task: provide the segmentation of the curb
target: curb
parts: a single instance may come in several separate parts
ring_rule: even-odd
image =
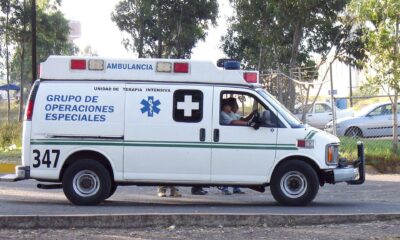
[[[0,164],[0,172],[1,174],[6,173],[15,173],[15,168],[16,164]]]
[[[179,226],[216,227],[225,226],[223,227],[252,226],[274,227],[281,226],[310,225],[335,224],[381,221],[400,220],[400,212],[393,214],[354,214],[332,215],[318,215],[314,214],[296,215],[283,215],[267,214],[263,215],[241,214],[149,214],[127,215],[64,215],[18,216],[0,216],[0,229],[4,228],[13,229],[26,229],[49,228],[54,229],[77,228],[134,228],[157,227],[167,227],[172,225]]]

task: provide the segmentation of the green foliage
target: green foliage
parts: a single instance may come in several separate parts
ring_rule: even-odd
[[[55,5],[43,5],[47,2],[44,2],[42,7],[37,8],[37,47],[37,62],[39,63],[45,61],[49,55],[74,55],[77,51],[76,47],[68,40],[69,32],[70,32],[68,22],[61,11],[59,11]],[[30,5],[26,3],[21,9],[20,12],[16,12],[14,31],[14,42],[16,46],[12,60],[12,70],[11,75],[13,79],[19,79],[21,76],[21,61],[24,61],[25,68],[23,69],[22,78],[25,79],[29,83],[31,79],[31,59],[30,55],[31,49],[31,39],[29,19],[31,14],[30,10]],[[23,57],[22,51],[26,52]],[[28,28],[24,28],[24,24],[28,27]]]
[[[325,1],[313,0],[291,1],[271,0],[267,1],[259,0],[250,1],[246,0],[230,0],[236,13],[230,20],[227,34],[222,39],[222,49],[229,57],[241,60],[246,67],[260,70],[277,69],[286,72],[287,76],[297,67],[303,67],[311,65],[311,55],[317,53],[326,55],[333,46],[338,46],[347,35],[349,31],[344,31],[342,27],[338,22],[338,16],[345,7],[347,0],[333,0]],[[275,95],[281,95],[284,103],[289,109],[293,109],[296,96],[295,87],[290,80],[287,87],[280,89],[273,85],[267,87],[270,92]]]
[[[210,24],[215,25],[218,11],[218,4],[216,0],[202,0],[198,1],[176,0],[158,0],[154,1],[140,0],[121,0],[117,5],[111,17],[121,31],[128,33],[130,38],[124,39],[124,44],[126,48],[137,52],[140,57],[167,57],[186,58],[190,57],[193,48],[198,40],[205,40],[206,32]]]
[[[368,54],[369,58],[364,64],[369,73],[369,78],[368,80],[371,85],[385,85],[397,90],[400,91],[400,68],[399,70],[400,57],[398,49],[396,53],[396,44],[399,44],[395,36],[396,26],[396,21],[399,25],[400,11],[400,2],[397,0],[353,0],[350,5],[349,8],[357,22],[359,24],[365,29],[362,38],[365,44],[365,49]]]
[[[400,18],[400,1],[396,0],[353,0],[349,6],[349,10],[353,15],[359,25],[363,26],[365,30],[362,39],[365,43],[365,49],[369,59],[364,64],[368,72],[368,84],[371,86],[381,86],[386,92],[392,102],[393,116],[393,133],[392,152],[397,154],[398,144],[398,119],[397,110],[398,94],[400,91],[400,55],[399,51],[400,45],[400,36],[399,32]],[[394,93],[394,97],[390,96],[392,90]]]
[[[4,124],[0,125],[0,150],[3,150],[14,144],[17,146],[21,146],[21,139],[22,129],[21,124],[17,123],[12,123],[8,124]]]
[[[393,153],[391,147],[392,141],[385,139],[364,139],[365,148],[365,152],[366,164],[374,166],[378,170],[383,173],[387,173],[394,172],[400,170],[400,149],[397,153]],[[340,137],[341,143],[340,148],[341,156],[353,160],[357,159],[357,143],[358,139],[351,138],[347,137]]]

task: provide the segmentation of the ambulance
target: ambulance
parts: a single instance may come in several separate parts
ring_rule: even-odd
[[[97,57],[51,56],[40,65],[40,77],[33,85],[27,105],[23,127],[22,165],[16,167],[16,173],[1,177],[1,181],[14,181],[33,179],[39,181],[38,188],[45,189],[62,188],[66,196],[75,205],[96,205],[111,197],[119,186],[133,185],[144,186],[172,185],[177,186],[238,186],[262,192],[269,186],[275,200],[282,205],[307,205],[315,198],[320,186],[342,182],[354,185],[364,183],[364,150],[362,142],[358,143],[358,159],[351,161],[339,157],[340,141],[337,137],[302,123],[260,85],[258,72],[242,70],[239,62],[227,59],[220,60],[216,66],[213,62],[176,59],[105,59]],[[241,125],[220,121],[228,99],[237,105],[236,112],[225,112],[247,120]]]

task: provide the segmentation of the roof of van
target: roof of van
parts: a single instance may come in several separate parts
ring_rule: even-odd
[[[228,70],[218,67],[210,61],[203,61],[183,59],[150,59],[144,58],[140,59],[134,58],[112,58],[90,57],[68,56],[50,56],[47,60],[40,65],[40,79],[53,80],[115,80],[138,81],[156,81],[198,83],[205,83],[258,85],[259,79],[258,71],[232,70]],[[250,81],[246,81],[248,74],[252,74]]]

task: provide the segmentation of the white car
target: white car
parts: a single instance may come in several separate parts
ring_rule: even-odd
[[[393,127],[392,102],[383,102],[381,103],[377,103],[367,106],[360,111],[356,113],[354,117],[343,118],[337,121],[336,130],[336,136],[363,137],[376,137],[393,136]],[[332,127],[333,123],[329,122],[324,129],[329,132],[332,132]],[[398,104],[398,117],[400,120],[400,101]]]
[[[327,102],[315,102],[315,103],[311,108],[311,104],[307,105],[308,111],[306,115],[306,123],[314,127],[321,129],[323,129],[328,122],[332,121],[333,114],[332,111],[331,104]],[[337,119],[343,118],[346,117],[352,117],[354,114],[354,112],[351,108],[343,110],[336,107],[336,113]],[[295,114],[297,116],[301,121],[303,112],[304,106],[301,106],[297,108],[296,107]]]

